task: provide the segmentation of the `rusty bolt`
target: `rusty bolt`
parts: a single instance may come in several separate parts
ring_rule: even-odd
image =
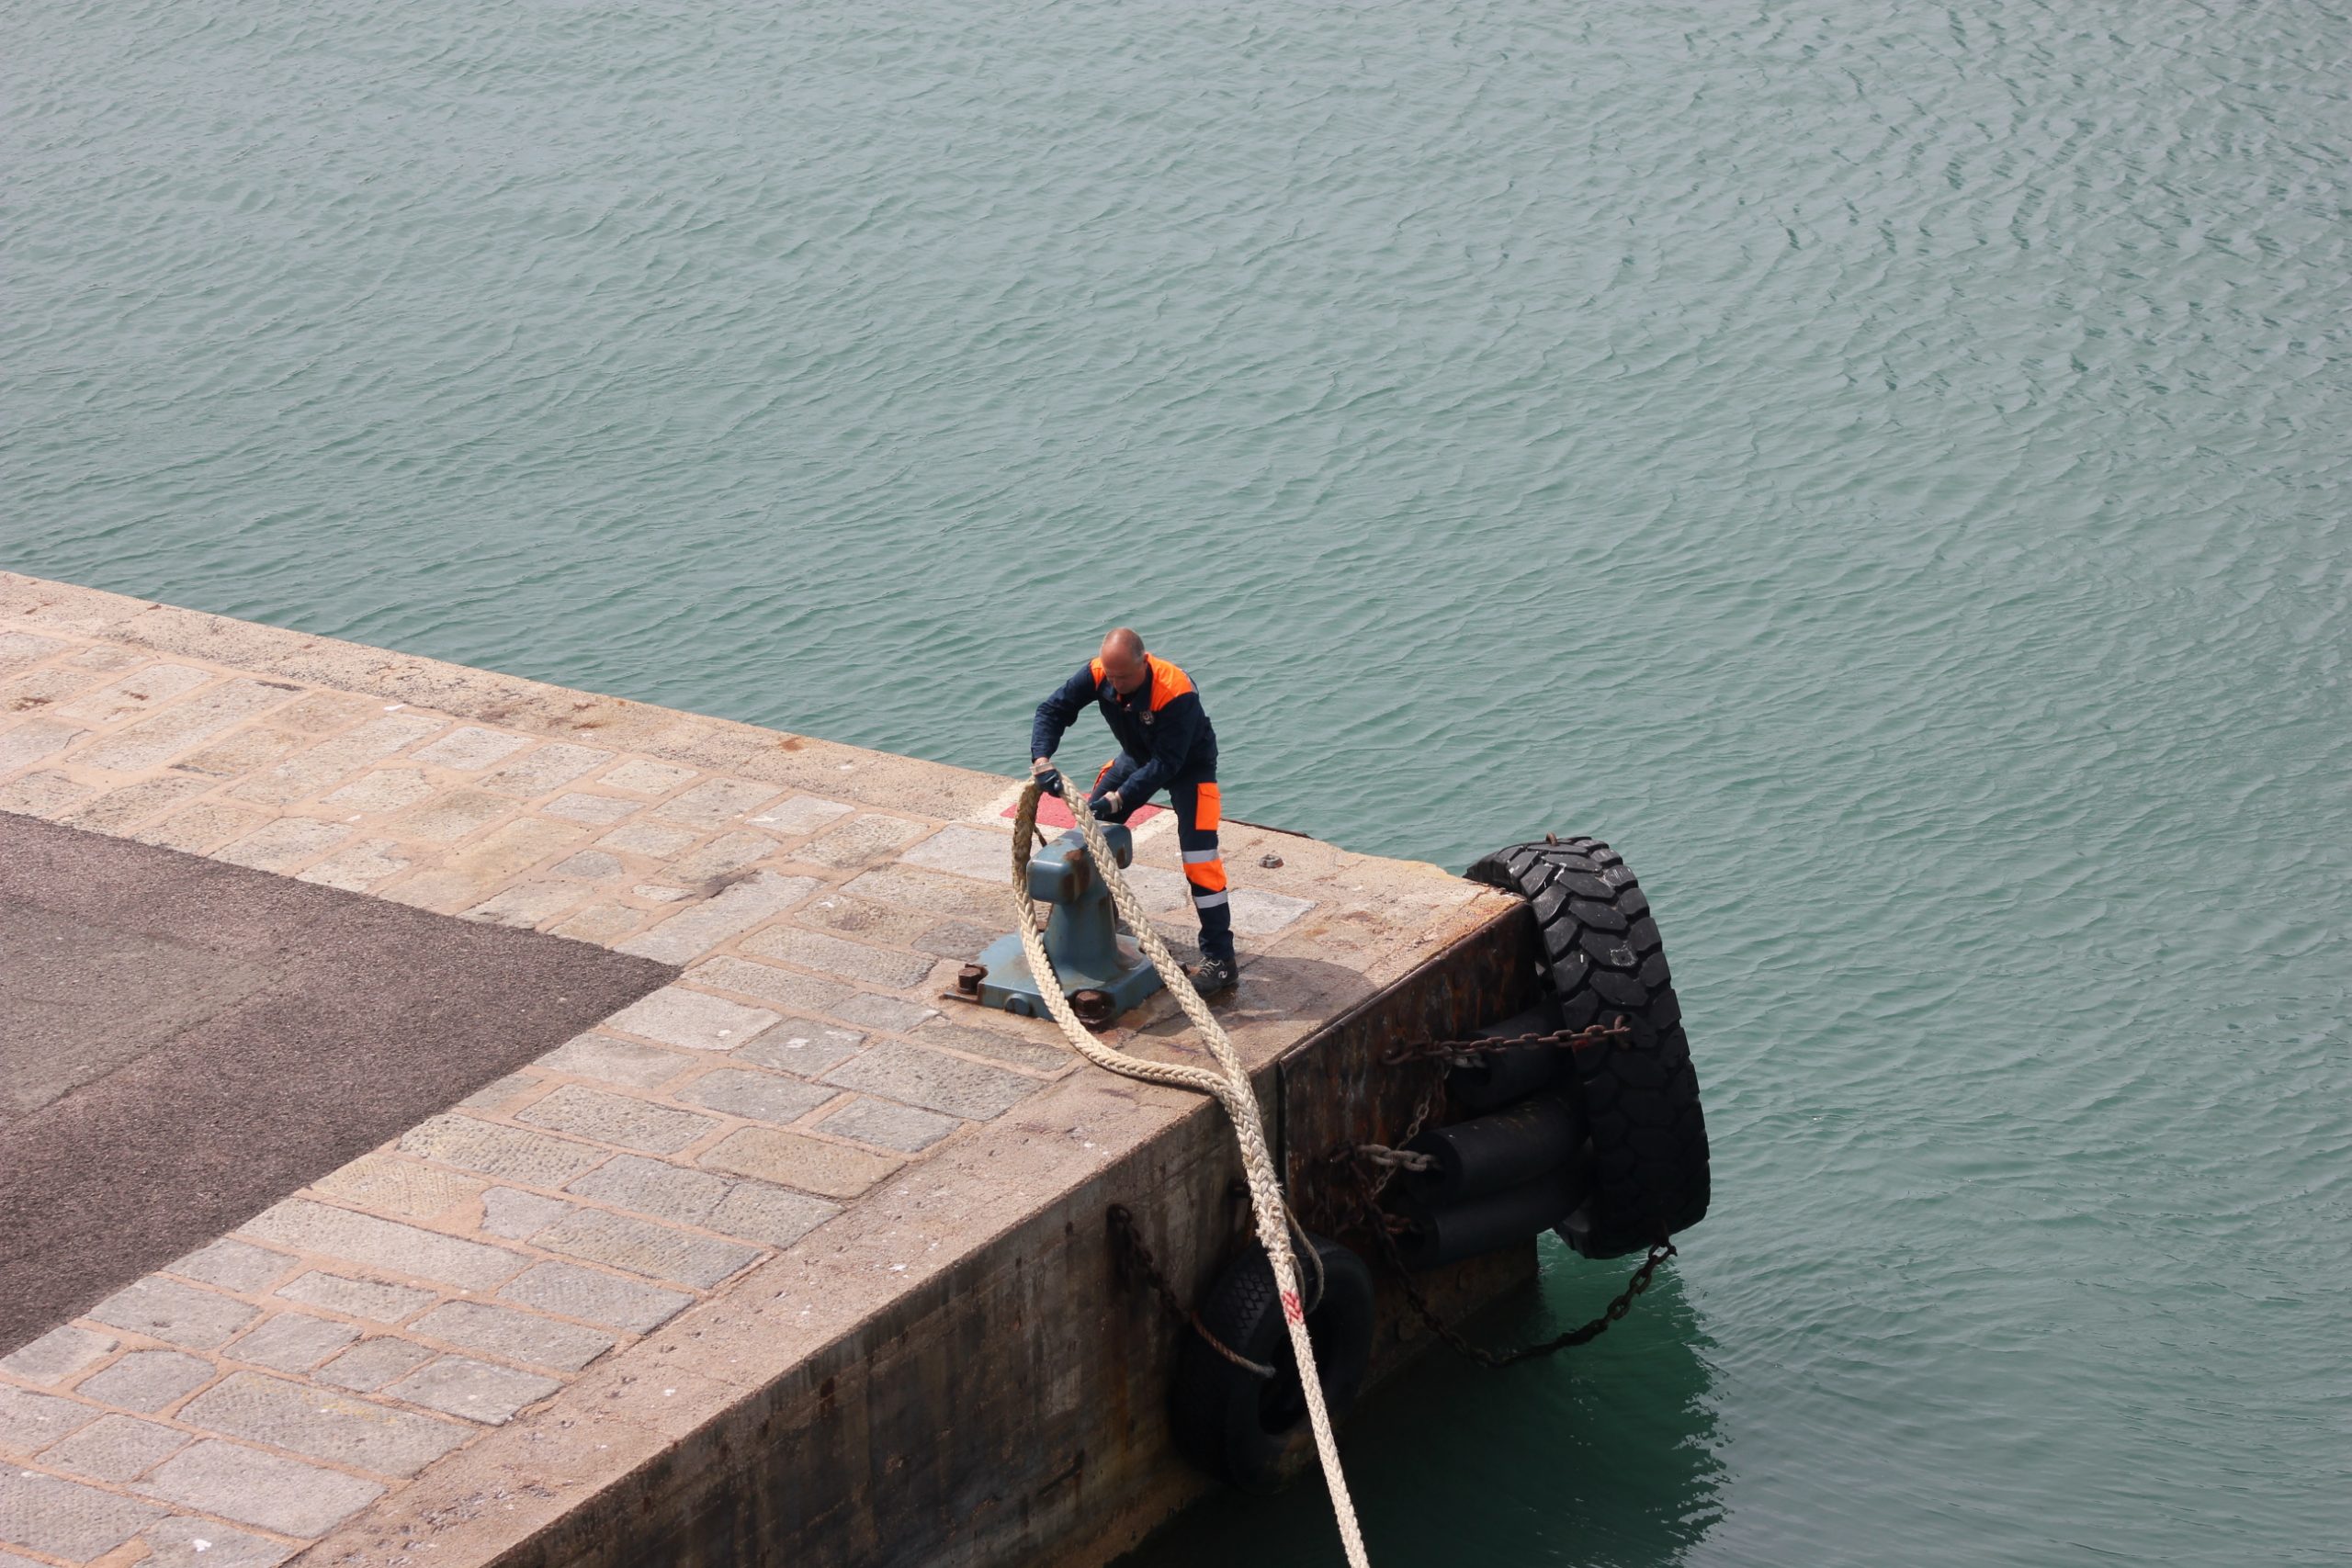
[[[958,971],[956,981],[956,991],[961,994],[969,997],[978,997],[989,970],[979,964],[966,964]]]
[[[1086,988],[1070,993],[1069,999],[1073,1010],[1081,1022],[1091,1029],[1098,1029],[1109,1025],[1114,1017],[1114,999],[1108,992],[1094,988]]]

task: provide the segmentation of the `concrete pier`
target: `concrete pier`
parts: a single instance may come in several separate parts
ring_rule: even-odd
[[[0,1565],[100,1564],[1097,1563],[1125,1549],[1204,1485],[1171,1454],[1162,1410],[1176,1333],[1150,1295],[1119,1282],[1104,1212],[1125,1203],[1182,1292],[1204,1288],[1234,1235],[1232,1136],[1213,1103],[1085,1066],[1048,1025],[947,1000],[956,969],[1005,928],[1013,781],[37,580],[0,573]],[[1441,871],[1227,821],[1244,983],[1220,1012],[1258,1078],[1295,1201],[1310,1224],[1343,1232],[1351,1215],[1323,1156],[1397,1125],[1423,1085],[1377,1063],[1387,1043],[1459,1032],[1524,1005],[1531,985],[1521,906]],[[1193,934],[1172,822],[1142,827],[1133,879],[1182,951]],[[1131,1052],[1202,1059],[1164,996],[1109,1034]],[[1527,1275],[1529,1257],[1508,1253],[1439,1280],[1446,1303],[1473,1305]],[[1413,1320],[1385,1297],[1375,1377],[1420,1348]]]

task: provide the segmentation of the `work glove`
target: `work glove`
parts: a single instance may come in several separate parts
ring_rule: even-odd
[[[1123,803],[1120,794],[1114,790],[1094,798],[1090,804],[1094,817],[1100,820],[1115,821],[1123,812]]]
[[[1063,779],[1058,770],[1045,762],[1033,763],[1033,777],[1045,794],[1057,797],[1062,796],[1064,792]]]

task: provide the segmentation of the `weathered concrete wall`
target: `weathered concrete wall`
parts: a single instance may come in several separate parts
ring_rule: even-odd
[[[1224,1113],[1205,1100],[1175,1125],[945,1275],[895,1303],[773,1386],[714,1421],[499,1559],[501,1568],[622,1568],[652,1563],[862,1568],[1100,1563],[1127,1550],[1209,1484],[1173,1453],[1164,1407],[1181,1332],[1147,1292],[1122,1287],[1106,1231],[1108,1207],[1125,1203],[1172,1280],[1197,1298],[1223,1264],[1240,1216],[1228,1191],[1240,1168]],[[1307,1223],[1340,1231],[1349,1206],[1325,1171],[1330,1148],[1398,1128],[1428,1076],[1377,1065],[1396,1042],[1452,1036],[1527,1003],[1527,922],[1511,910],[1349,1012],[1258,1074],[1261,1102]],[[1465,1312],[1532,1276],[1532,1246],[1474,1261],[1423,1281],[1444,1311]],[[1374,1382],[1427,1348],[1428,1337],[1391,1280],[1382,1278]]]

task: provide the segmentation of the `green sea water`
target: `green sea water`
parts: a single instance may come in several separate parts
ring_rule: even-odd
[[[2325,1563],[2352,1544],[2351,602],[2346,516],[2352,501],[2352,17],[2341,4],[869,4],[0,1],[0,565],[960,764],[1020,769],[1030,705],[1121,620],[1195,676],[1221,735],[1227,809],[1366,850],[1450,863],[1546,829],[1609,838],[1643,875],[1677,968],[1714,1138],[1717,1207],[1631,1320],[1588,1350],[1500,1374],[1432,1359],[1360,1411],[1346,1449],[1379,1564]],[[1135,1568],[1337,1562],[1327,1504],[1311,1483],[1274,1500],[1212,1499],[1144,1549]],[[1550,1249],[1539,1297],[1479,1325],[1498,1338],[1588,1316],[1623,1276]]]

